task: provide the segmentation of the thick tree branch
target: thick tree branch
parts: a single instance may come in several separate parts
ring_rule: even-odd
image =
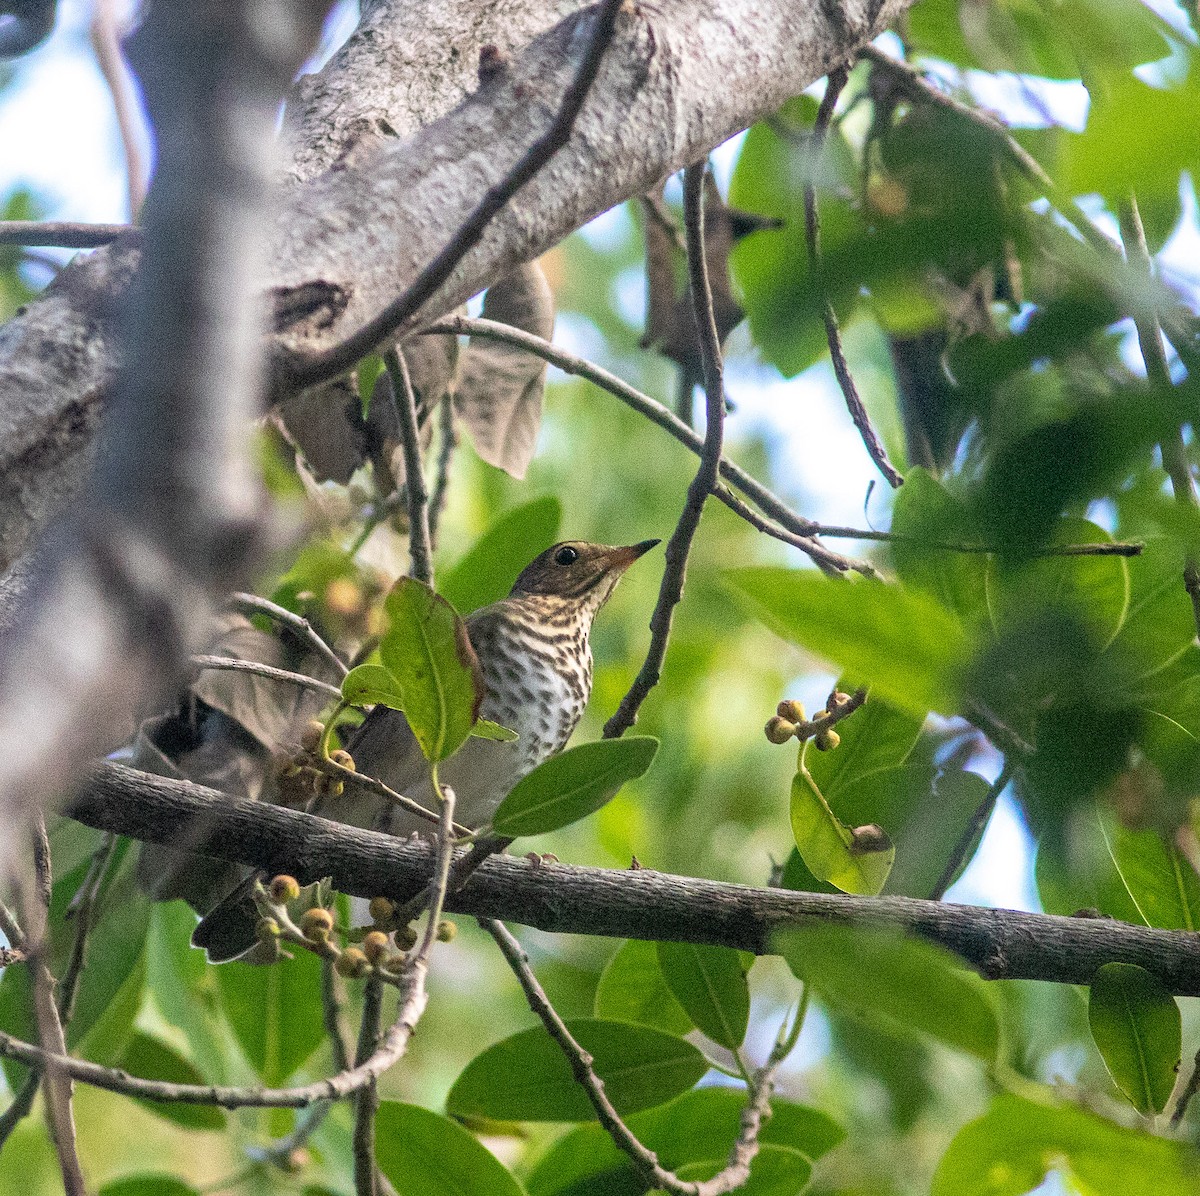
[[[880,6],[857,0],[834,11],[784,0],[679,0],[669,5],[638,5],[623,22],[570,141],[493,221],[444,287],[408,326],[435,318],[614,204],[637,194],[778,106],[884,28],[908,3],[890,0]],[[427,74],[405,73],[430,60],[427,46],[416,59],[386,54],[372,82],[373,96],[404,95],[398,131],[445,112],[402,144],[357,162],[354,156],[292,191],[278,213],[271,254],[279,331],[272,341],[285,378],[288,361],[333,348],[407,289],[438,249],[447,244],[475,205],[547,126],[549,109],[565,91],[578,68],[572,42],[589,24],[574,14],[519,51],[470,98],[452,107],[455,89],[465,85],[459,68],[437,78],[433,107],[423,109],[412,97],[429,86]],[[120,244],[69,266],[56,286],[0,331],[0,566],[16,561],[38,526],[73,495],[115,365],[109,313],[127,283],[134,251]],[[473,14],[467,46],[478,36],[505,49],[512,4]],[[356,42],[308,88],[351,87],[339,73],[371,48]],[[562,11],[563,0],[528,0],[516,25],[528,29]],[[397,1],[370,6],[371,22],[399,21]],[[352,134],[340,124],[326,141]],[[458,42],[448,35],[440,40],[443,53]],[[297,126],[312,131],[321,123],[316,117]]]
[[[661,874],[648,869],[625,871],[557,865],[532,867],[524,860],[495,856],[481,865],[461,891],[447,895],[447,911],[520,923],[553,932],[715,944],[766,954],[775,929],[831,920],[904,930],[954,950],[989,976],[1086,985],[1104,962],[1132,962],[1154,973],[1173,994],[1200,996],[1200,936],[1100,919],[1066,918],[897,897],[868,898],[757,888]],[[430,846],[341,825],[285,808],[231,798],[211,790],[109,764],[101,767],[76,801],[71,815],[87,825],[164,845],[184,839],[195,852],[305,879],[329,876],[338,890],[357,896],[408,896],[428,883],[432,863]]]

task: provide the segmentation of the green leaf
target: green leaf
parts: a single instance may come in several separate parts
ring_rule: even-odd
[[[1105,835],[1105,841],[1121,882],[1146,925],[1166,929],[1193,931],[1200,927],[1200,881],[1193,866],[1174,844],[1154,830],[1133,831],[1118,825]]]
[[[693,1029],[693,1022],[671,991],[659,966],[655,944],[637,940],[626,940],[606,965],[599,978],[594,999],[594,1014],[598,1018],[650,1026],[672,1034],[683,1035]]]
[[[1142,1114],[1162,1112],[1172,1092],[1181,1058],[1181,1019],[1178,1005],[1156,976],[1133,964],[1111,963],[1099,968],[1090,988],[1088,1015],[1092,1036],[1117,1087]]]
[[[1171,195],[1178,191],[1180,171],[1194,168],[1200,157],[1200,127],[1194,118],[1200,103],[1200,70],[1193,64],[1190,77],[1177,87],[1153,87],[1132,75],[1113,78],[1105,92],[1094,96],[1085,133],[1068,139],[1060,169],[1062,183],[1074,193],[1098,192],[1113,200],[1123,200],[1132,189],[1145,196]]]
[[[774,949],[783,955],[792,971],[832,1006],[896,1028],[916,1030],[992,1063],[997,1058],[999,1029],[994,1000],[983,981],[951,953],[930,944],[893,933],[830,925],[779,932],[773,939]]]
[[[798,1151],[773,1144],[760,1144],[759,1151],[751,1162],[748,1179],[737,1190],[741,1196],[797,1196],[806,1186],[811,1176],[812,1164]],[[711,1179],[729,1165],[727,1156],[702,1161],[685,1163],[678,1168],[677,1175],[681,1180],[690,1181]]]
[[[556,542],[561,518],[561,504],[557,496],[547,495],[510,510],[498,518],[455,565],[441,574],[439,587],[442,594],[464,615],[507,596],[521,569],[536,555]]]
[[[631,1116],[627,1122],[638,1139],[657,1154],[663,1166],[676,1170],[715,1158],[727,1159],[737,1135],[745,1102],[744,1093],[725,1087],[704,1087],[687,1093],[666,1105]],[[643,1192],[644,1188],[627,1159],[598,1124],[580,1125],[555,1142],[535,1166],[527,1181],[531,1196],[593,1196]],[[760,1127],[760,1145],[796,1151],[811,1163],[841,1143],[845,1133],[830,1117],[812,1108],[777,1097],[771,1101],[772,1116]]]
[[[499,742],[516,742],[519,737],[517,732],[490,720],[480,718],[476,720],[471,730],[471,736]]]
[[[959,1130],[934,1174],[931,1196],[1022,1196],[1038,1186],[1051,1169],[1065,1170],[1084,1191],[1125,1196],[1162,1196],[1166,1193],[1194,1192],[1200,1179],[1200,1158],[1190,1145],[1120,1126],[1077,1105],[1035,1101],[1006,1093],[995,1097],[987,1113]]]
[[[632,736],[583,744],[551,757],[521,779],[499,806],[492,820],[493,829],[499,836],[516,837],[546,833],[579,820],[601,808],[614,796],[623,784],[644,774],[650,766],[658,749],[658,740],[652,737]]]
[[[261,967],[233,961],[215,968],[223,1008],[240,1047],[264,1084],[275,1087],[285,1082],[313,1053],[324,1039],[324,1030],[319,1011],[321,962],[316,956],[302,950],[294,958]]]
[[[565,1055],[540,1025],[498,1042],[473,1059],[456,1080],[447,1099],[447,1112],[453,1116],[523,1121],[588,1121],[596,1115],[582,1088],[575,1081]],[[596,1073],[603,1081],[609,1098],[620,1113],[625,1114],[658,1105],[691,1088],[709,1068],[702,1053],[686,1041],[648,1027],[590,1019],[575,1019],[567,1023],[572,1035],[592,1057]]]
[[[184,1084],[204,1084],[206,1078],[190,1063],[164,1042],[141,1032],[135,1032],[126,1046],[118,1066],[131,1074],[145,1078]],[[156,1114],[188,1129],[201,1130],[220,1130],[226,1126],[226,1113],[220,1108],[210,1105],[142,1100],[138,1102]]]
[[[403,710],[404,696],[398,680],[390,670],[379,664],[361,664],[350,670],[343,679],[341,687],[343,700],[357,706],[381,704],[394,709]]]
[[[736,1050],[744,1040],[748,1024],[750,1005],[749,989],[741,955],[732,948],[660,941],[657,945],[658,963],[669,989],[694,1023],[707,1037],[730,1050]]]
[[[479,665],[464,624],[449,603],[420,582],[404,577],[397,582],[384,602],[392,623],[379,648],[383,664],[396,677],[403,697],[403,710],[427,760],[434,764],[452,755],[467,738],[477,717],[483,689]]]
[[[105,1184],[99,1191],[99,1196],[199,1196],[198,1189],[183,1181],[167,1174],[149,1172],[123,1177]]]
[[[360,360],[355,371],[362,418],[365,422],[369,418],[371,402],[377,380],[385,369],[385,363],[379,354],[371,353]]]
[[[890,705],[872,695],[858,710],[836,726],[841,740],[836,749],[824,752],[812,751],[806,753],[806,764],[814,780],[831,804],[840,809],[840,801],[851,800],[864,783],[903,765],[910,755],[921,733],[924,717]],[[836,685],[844,692],[856,689],[854,684],[841,677]]]
[[[795,774],[791,787],[790,816],[796,846],[805,864],[815,877],[835,886],[844,892],[871,896],[878,895],[885,884],[895,859],[895,847],[886,837],[865,846],[857,841],[853,831],[838,818],[823,795],[802,769]]]
[[[891,528],[893,534],[904,538],[890,541],[889,552],[898,577],[906,585],[924,591],[964,620],[974,618],[986,605],[985,578],[988,558],[985,554],[953,552],[931,546],[940,543],[980,543],[981,536],[966,504],[955,498],[923,467],[911,467],[905,475],[904,484],[895,495]]]
[[[959,675],[970,651],[970,639],[958,619],[928,595],[866,579],[856,582],[830,580],[815,571],[778,568],[748,568],[731,571],[727,576],[750,600],[751,608],[780,636],[836,663],[863,680],[898,707],[922,716],[931,709],[949,715],[958,707]]]
[[[380,1104],[376,1118],[376,1159],[383,1173],[403,1196],[472,1196],[523,1196],[525,1189],[488,1149],[463,1127],[448,1118],[418,1106],[385,1100]]]
[[[1102,643],[1107,643],[1115,635],[1129,612],[1130,594],[1129,564],[1126,558],[1114,556],[1047,556],[1014,565],[991,557],[987,571],[987,598],[994,627],[998,630],[1028,617],[1040,610],[1051,610],[1079,617]],[[1111,543],[1113,538],[1101,527],[1083,519],[1065,518],[1058,522],[1048,539],[1054,544]]]
[[[1110,662],[1115,674],[1112,684],[1135,684],[1153,676],[1183,655],[1194,640],[1196,631],[1192,612],[1182,589],[1183,554],[1177,544],[1162,539],[1147,541],[1140,555],[1127,561],[1130,581],[1130,600],[1126,617],[1104,650],[1104,659]]]

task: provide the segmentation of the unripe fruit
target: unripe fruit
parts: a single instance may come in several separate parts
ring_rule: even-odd
[[[389,947],[388,935],[378,930],[373,930],[366,934],[361,945],[363,953],[371,963],[377,964],[387,952]]]
[[[294,877],[285,874],[274,877],[270,882],[269,893],[271,901],[276,904],[286,904],[298,898],[300,891],[300,885]]]
[[[316,782],[316,792],[320,797],[341,796],[344,791],[344,782],[334,777],[322,773],[318,775]]]
[[[769,719],[764,728],[764,732],[768,740],[774,744],[782,744],[792,737],[796,730],[796,724],[777,715]]]
[[[436,936],[438,941],[443,942],[451,942],[457,936],[457,927],[456,923],[450,920],[443,920],[438,922]]]
[[[417,939],[417,931],[410,925],[395,931],[395,938],[398,946],[404,950],[408,950],[415,946]]]
[[[319,746],[325,730],[324,725],[318,720],[309,720],[301,732],[300,738],[301,746],[308,752],[315,752]]]
[[[274,918],[261,918],[256,925],[256,936],[259,941],[265,944],[277,940],[282,932],[279,924]]]
[[[303,936],[313,942],[323,942],[327,940],[333,928],[333,917],[327,909],[317,907],[307,910],[302,917],[300,925]]]
[[[395,904],[386,897],[377,896],[370,899],[369,912],[372,919],[377,925],[388,926],[395,914]]]
[[[363,605],[363,593],[359,586],[350,578],[335,578],[325,587],[324,600],[329,610],[346,617],[353,617],[361,612]]]
[[[850,849],[853,854],[860,855],[877,853],[889,850],[892,846],[892,840],[885,830],[876,824],[866,824],[852,829],[852,840]]]
[[[355,764],[352,755],[343,749],[337,749],[329,753],[329,758],[333,762],[350,771],[355,771]]]
[[[777,714],[780,718],[795,722],[805,722],[807,717],[803,704],[795,700],[785,700],[778,703]]]
[[[339,975],[349,978],[358,978],[364,975],[369,968],[370,964],[365,954],[359,949],[355,947],[348,947],[339,954],[334,965],[335,969]]]
[[[817,733],[814,739],[814,745],[817,750],[824,751],[832,750],[838,746],[840,742],[840,737],[837,732],[831,729],[824,729]]]
[[[829,697],[826,704],[826,710],[832,713],[842,708],[851,700],[849,695],[841,691],[834,691]]]

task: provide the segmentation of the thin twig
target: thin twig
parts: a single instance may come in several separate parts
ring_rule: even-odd
[[[1180,507],[1192,514],[1200,513],[1200,505],[1181,430],[1177,428],[1159,444],[1163,465],[1170,479],[1175,500]],[[1164,346],[1161,327],[1157,319],[1149,316],[1134,317],[1148,381],[1157,387],[1170,388],[1173,384]],[[1136,198],[1131,196],[1127,203],[1121,205],[1119,213],[1120,224],[1129,262],[1141,269],[1148,278],[1154,278],[1154,265],[1148,248]],[[1184,587],[1191,601],[1195,625],[1200,633],[1200,565],[1194,553],[1188,553],[1183,573]]]
[[[903,483],[903,477],[890,461],[883,445],[873,427],[852,375],[842,341],[838,319],[828,295],[822,291],[821,299],[822,317],[825,328],[832,366],[848,410],[871,459],[891,486],[898,487]],[[848,68],[841,66],[830,72],[809,143],[809,166],[810,176],[816,172],[836,104],[849,76]],[[809,269],[814,279],[821,275],[820,227],[815,184],[811,176],[804,186],[805,229]]]
[[[0,1054],[42,1069],[53,1068],[72,1079],[129,1096],[166,1102],[214,1105],[225,1108],[248,1107],[307,1107],[318,1102],[345,1099],[370,1085],[402,1056],[427,1003],[426,981],[429,957],[437,938],[437,924],[442,912],[453,849],[453,790],[434,784],[443,796],[436,849],[435,873],[438,883],[430,903],[429,925],[421,943],[405,961],[399,980],[400,998],[396,1020],[367,1058],[325,1080],[303,1086],[273,1089],[178,1084],[130,1076],[125,1072],[66,1056],[65,1045],[51,1052],[0,1031]]]
[[[703,211],[703,186],[707,162],[703,161],[687,167],[684,173],[684,213],[690,283],[706,398],[706,421],[704,446],[696,473],[688,489],[683,511],[665,550],[665,568],[656,605],[650,621],[651,643],[640,671],[603,730],[604,738],[618,738],[636,722],[638,709],[659,679],[671,630],[674,609],[682,597],[689,553],[706,501],[718,482],[722,451],[725,408],[721,348],[714,316],[705,247]]]
[[[452,396],[448,393],[442,398],[439,408],[439,450],[435,477],[428,513],[430,544],[436,546],[439,525],[448,495],[450,471],[454,453],[458,442],[458,435],[455,423]]]
[[[937,88],[922,74],[912,67],[891,57],[871,44],[859,48],[859,56],[885,69],[910,97],[923,100],[952,113],[982,129],[992,136],[1022,173],[1042,190],[1055,207],[1093,247],[1107,254],[1119,253],[1120,249],[1091,219],[1075,198],[1059,187],[1032,155],[1020,145],[1002,122],[990,114],[956,99]]]
[[[392,347],[383,356],[390,384],[390,392],[399,428],[405,466],[405,490],[409,529],[410,574],[415,579],[433,587],[433,571],[430,527],[428,518],[429,500],[423,470],[416,402],[410,374],[402,351]]]
[[[128,205],[131,216],[136,217],[145,198],[148,171],[139,134],[138,103],[131,74],[121,52],[120,42],[122,34],[113,0],[96,0],[89,32],[99,69],[111,93],[126,162]]]
[[[229,600],[229,606],[244,613],[265,615],[281,624],[333,666],[339,676],[344,676],[348,671],[347,665],[339,658],[334,650],[318,633],[307,619],[273,602],[250,593],[234,593]]]
[[[317,678],[253,661],[217,655],[200,654],[191,657],[191,664],[201,670],[231,671],[248,673],[310,689],[337,700],[341,699],[341,691],[338,687]]]
[[[965,542],[930,541],[893,532],[818,523],[795,513],[775,494],[725,456],[721,456],[720,475],[747,496],[776,521],[747,513],[751,510],[724,485],[714,487],[713,496],[766,534],[797,547],[818,561],[838,569],[874,573],[871,565],[835,554],[809,537],[815,536],[881,542],[904,542],[939,551],[986,554],[999,551],[995,546]],[[489,338],[523,348],[570,374],[586,379],[640,413],[696,454],[703,452],[703,438],[660,403],[594,363],[570,353],[533,334],[496,321],[452,315],[421,329],[421,335],[459,334]],[[1141,543],[1117,542],[1044,547],[1042,555],[1137,556],[1144,550]]]
[[[314,756],[306,761],[311,767],[380,796],[427,822],[438,823],[440,815],[392,789],[374,777],[351,770],[331,759],[324,759]],[[471,829],[454,823],[452,830],[459,837],[471,835]]]
[[[361,1089],[356,1097],[353,1138],[355,1196],[376,1196],[375,1133],[375,1116],[379,1105],[376,1082],[372,1081]],[[370,1057],[377,1045],[381,1030],[382,1004],[382,985],[378,979],[369,978],[364,985],[362,1018],[354,1063],[360,1064]]]
[[[684,1181],[659,1163],[657,1155],[637,1139],[610,1101],[603,1082],[594,1070],[593,1061],[554,1008],[533,973],[525,950],[501,921],[480,918],[480,925],[492,936],[521,985],[530,1006],[570,1064],[573,1077],[585,1093],[599,1121],[615,1145],[628,1156],[637,1172],[650,1188],[665,1190],[675,1196],[720,1196],[742,1186],[748,1177],[750,1165],[758,1150],[758,1135],[762,1123],[770,1116],[769,1104],[776,1069],[796,1039],[781,1033],[766,1065],[752,1076],[740,1131],[726,1168],[707,1181]]]
[[[39,815],[34,822],[33,850],[36,885],[34,897],[27,905],[27,919],[29,926],[27,950],[33,978],[33,996],[39,1039],[44,1048],[55,1055],[66,1055],[66,1045],[62,1019],[54,998],[55,981],[45,961],[50,949],[49,913],[53,886],[50,847],[43,816]],[[78,1155],[73,1109],[73,1086],[70,1078],[54,1063],[43,1069],[46,1122],[57,1156],[66,1196],[86,1196],[86,1187]]]
[[[1013,768],[1006,762],[996,780],[992,783],[958,839],[942,873],[929,895],[929,900],[940,901],[956,878],[965,861],[983,833],[999,798],[1011,779]]]
[[[1200,1089],[1200,1050],[1198,1050],[1194,1059],[1192,1071],[1178,1098],[1170,1119],[1171,1128],[1176,1128],[1181,1124],[1190,1103]]]
[[[36,247],[87,249],[101,247],[122,237],[140,235],[140,230],[133,225],[119,224],[98,224],[78,222],[14,221],[0,221],[0,245],[16,245]]]
[[[448,243],[401,294],[366,323],[330,349],[303,357],[288,370],[291,389],[300,389],[336,377],[398,330],[435,294],[469,250],[478,243],[490,221],[528,181],[534,177],[570,137],[574,125],[595,80],[625,0],[604,0],[592,11],[592,28],[577,74],[566,91],[551,126],[530,146],[499,183],[491,186]]]
[[[458,334],[485,337],[526,349],[568,373],[585,378],[639,412],[697,455],[704,452],[704,439],[663,405],[598,365],[564,351],[546,340],[503,323],[486,319],[452,316],[435,322],[422,330],[421,334]],[[874,575],[875,570],[868,563],[847,558],[806,537],[814,535],[819,525],[796,514],[780,498],[727,458],[721,457],[720,473],[785,528],[804,540],[796,545],[816,561],[839,571],[853,570]],[[729,505],[719,488],[713,494]]]

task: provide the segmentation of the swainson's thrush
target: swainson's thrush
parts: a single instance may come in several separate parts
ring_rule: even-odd
[[[479,715],[517,732],[518,740],[508,743],[474,737],[439,768],[439,778],[456,792],[455,821],[472,828],[483,824],[517,781],[564,746],[581,717],[591,691],[592,663],[589,636],[593,620],[628,566],[660,541],[650,540],[621,548],[575,541],[557,544],[539,555],[520,573],[508,597],[469,615],[465,624],[481,665],[486,690]],[[346,742],[358,772],[375,778],[430,809],[437,808],[427,764],[403,713],[378,705]],[[254,946],[256,915],[244,884],[199,922],[192,943],[206,948],[212,961],[232,958]],[[397,834],[431,834],[431,824],[352,784],[340,796],[327,798],[313,811],[334,820]]]

